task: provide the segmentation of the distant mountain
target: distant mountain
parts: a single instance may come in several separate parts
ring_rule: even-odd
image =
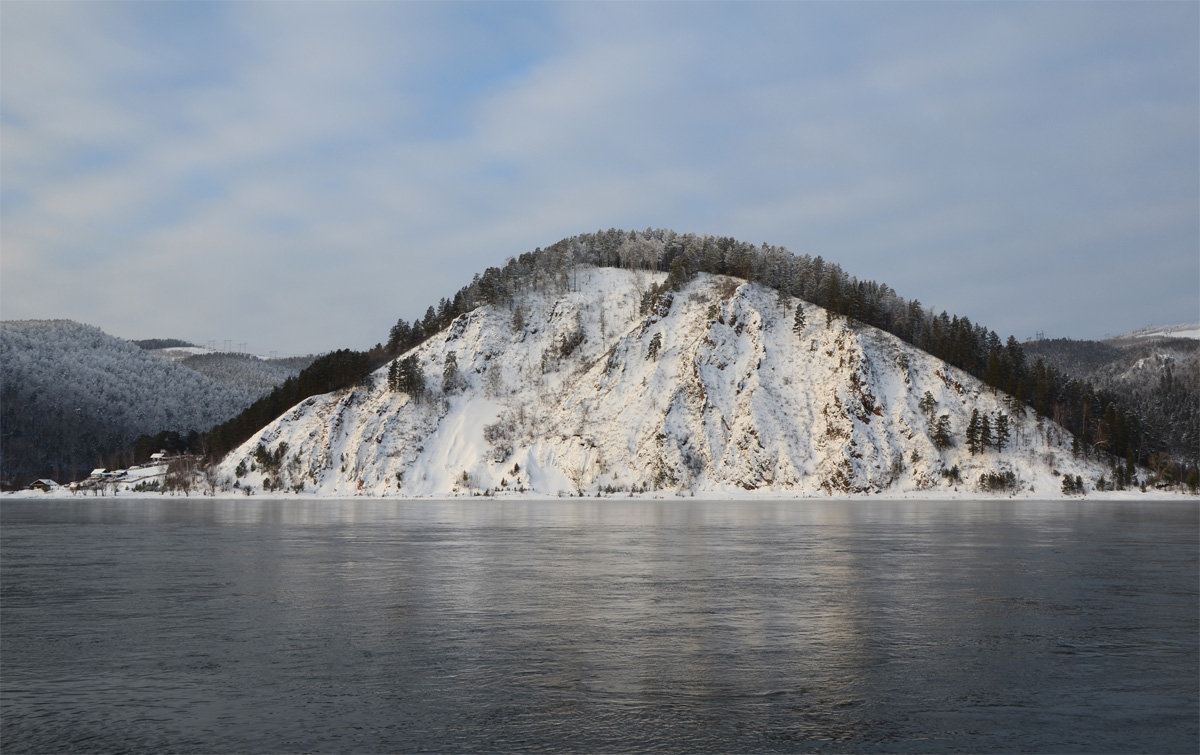
[[[95,467],[107,465],[139,436],[168,430],[183,433],[202,431],[235,415],[262,392],[258,388],[268,381],[259,373],[237,385],[231,379],[219,380],[186,366],[162,358],[130,342],[108,335],[97,328],[66,320],[6,321],[0,325],[0,480],[18,486],[40,476],[63,480],[77,478]],[[299,370],[267,365],[280,382]]]
[[[1096,389],[1112,391],[1152,429],[1163,451],[1194,466],[1200,461],[1200,325],[1182,325],[1170,327],[1146,329],[1100,341],[1057,339],[1034,341],[1023,345],[1029,361],[1040,359],[1073,377],[1091,383]]]
[[[1158,339],[1179,339],[1200,340],[1200,323],[1184,324],[1168,326],[1153,327],[1135,331],[1104,340],[1111,343],[1120,344],[1127,344],[1131,342]]]
[[[1059,495],[1065,474],[1091,488],[1111,472],[1105,460],[1074,453],[1071,434],[983,382],[887,333],[751,282],[701,272],[672,291],[664,288],[665,273],[580,266],[566,287],[540,287],[519,294],[507,304],[485,304],[457,317],[444,329],[352,386],[306,399],[254,434],[221,462],[217,472],[230,488],[306,490],[328,495],[400,495],[439,496],[514,491],[543,495],[641,492],[827,495],[897,492],[1010,490],[1024,494]]]

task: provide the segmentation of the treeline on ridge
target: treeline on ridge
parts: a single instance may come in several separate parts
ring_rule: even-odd
[[[613,229],[568,238],[508,260],[504,267],[489,267],[458,292],[429,307],[421,319],[396,321],[386,343],[366,353],[344,350],[321,356],[309,367],[235,418],[198,437],[194,449],[219,459],[292,406],[311,396],[359,384],[375,369],[447,327],[457,317],[483,305],[512,306],[521,292],[535,289],[572,290],[579,265],[668,272],[665,282],[648,293],[649,298],[684,286],[697,272],[726,275],[754,282],[826,308],[830,315],[883,329],[1024,402],[1040,416],[1054,421],[1077,436],[1080,453],[1103,452],[1120,462],[1145,464],[1164,450],[1155,430],[1122,406],[1115,395],[1069,377],[1040,360],[1029,366],[1020,343],[1011,335],[1005,340],[982,325],[926,307],[917,300],[906,300],[885,284],[856,278],[820,256],[797,255],[780,246],[750,244],[732,238],[679,233],[663,229],[628,231]],[[1178,463],[1175,472],[1181,479],[1185,471]]]

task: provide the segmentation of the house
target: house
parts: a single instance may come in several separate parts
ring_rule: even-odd
[[[89,478],[96,479],[101,479],[106,478],[108,474],[106,468],[97,468],[92,471]]]
[[[60,487],[58,483],[50,479],[38,479],[28,487],[32,490],[40,490],[43,492],[48,492],[52,489]]]
[[[156,453],[151,454],[150,459],[152,463],[161,462],[166,460],[167,454],[164,450]]]

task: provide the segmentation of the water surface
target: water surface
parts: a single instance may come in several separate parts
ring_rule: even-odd
[[[3,502],[0,506],[0,730],[4,751],[158,752],[508,750],[1196,752],[1200,744],[1199,507],[1190,503],[1094,502],[748,502],[638,501],[452,502],[171,499]]]

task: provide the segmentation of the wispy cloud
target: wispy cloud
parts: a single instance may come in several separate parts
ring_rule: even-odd
[[[17,2],[0,5],[3,316],[70,316],[130,337],[235,338],[268,350],[301,351],[373,344],[398,316],[415,317],[488,265],[569,234],[600,228],[658,225],[777,243],[838,261],[855,274],[887,281],[902,293],[1021,335],[1037,330],[1082,336],[1199,316],[1197,8],[1189,4],[738,4],[411,4],[395,3],[54,4]],[[1132,277],[1158,279],[1159,295],[1125,296]]]

